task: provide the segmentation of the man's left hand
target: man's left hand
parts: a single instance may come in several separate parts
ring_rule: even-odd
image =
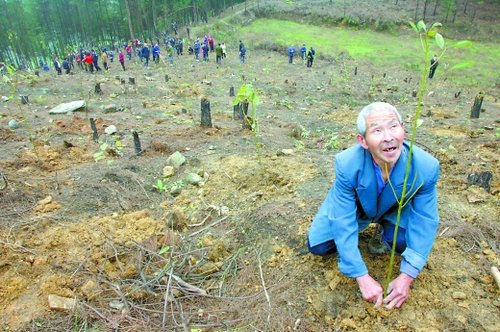
[[[405,302],[409,295],[411,283],[415,279],[404,273],[401,273],[398,277],[391,282],[388,287],[388,297],[384,298],[383,303],[386,304],[385,308],[390,310],[394,308],[400,308],[404,302]]]

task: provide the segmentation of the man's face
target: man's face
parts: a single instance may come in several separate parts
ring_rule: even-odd
[[[357,139],[359,144],[370,152],[374,160],[381,169],[384,170],[386,164],[389,171],[392,168],[400,157],[402,150],[402,146],[404,138],[404,127],[399,121],[397,116],[392,110],[382,110],[370,114],[366,119],[366,132],[364,137],[358,134]]]

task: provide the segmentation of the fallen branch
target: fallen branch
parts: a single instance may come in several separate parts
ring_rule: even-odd
[[[227,219],[227,216],[225,216],[220,219],[205,227],[197,231],[190,234],[188,235],[190,236],[194,236],[217,224]]]
[[[268,309],[267,324],[271,323],[270,322],[271,316],[271,300],[269,294],[268,294],[264,278],[263,274],[262,265],[260,258],[260,253],[257,254],[257,255],[259,271],[260,276],[264,293],[268,304]]]

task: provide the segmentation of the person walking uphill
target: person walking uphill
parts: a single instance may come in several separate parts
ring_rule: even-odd
[[[291,64],[293,63],[293,59],[296,51],[295,47],[293,45],[288,49],[289,63]]]
[[[146,66],[146,68],[149,64],[150,54],[150,50],[147,43],[144,43],[144,45],[141,51],[141,56],[145,61],[144,66]]]
[[[335,158],[335,180],[315,217],[309,229],[307,243],[310,252],[322,256],[336,252],[338,256],[338,269],[348,277],[355,278],[364,300],[375,303],[376,308],[384,303],[387,309],[400,308],[408,298],[411,285],[426,263],[434,242],[439,222],[436,184],[440,173],[438,161],[428,153],[414,145],[411,160],[408,159],[409,145],[404,139],[405,131],[401,116],[394,106],[386,103],[376,102],[363,108],[357,118],[358,135],[357,144],[337,154]],[[358,246],[359,237],[358,233],[367,228],[370,223],[377,223],[381,233],[375,233],[368,245],[371,252],[378,253],[380,248],[392,246],[398,207],[397,200],[401,198],[401,194],[408,162],[412,163],[407,184],[406,202],[402,210],[396,241],[396,250],[402,257],[399,276],[390,282],[385,299],[383,287],[369,273]]]
[[[438,66],[439,65],[438,60],[436,55],[434,55],[430,61],[430,69],[428,78],[432,79]]]
[[[122,50],[120,49],[118,56],[119,60],[120,63],[123,69],[123,71],[127,70],[125,68],[124,61],[125,63],[125,57]]]
[[[315,54],[315,50],[311,47],[307,53],[307,67],[312,67],[313,62],[314,60]]]

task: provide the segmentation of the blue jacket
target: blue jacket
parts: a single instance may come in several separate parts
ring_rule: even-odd
[[[288,55],[291,57],[293,57],[296,51],[297,50],[293,47],[290,47],[288,51]]]
[[[339,257],[339,270],[347,276],[353,278],[367,274],[368,270],[362,258],[358,245],[358,233],[368,227],[369,223],[385,220],[395,225],[397,212],[397,203],[389,182],[377,197],[377,182],[371,154],[358,144],[336,155],[335,163],[335,180],[326,198],[315,217],[309,231],[308,238],[311,247],[331,240],[335,241]],[[406,196],[412,199],[403,208],[399,227],[404,229],[407,247],[402,254],[404,260],[419,271],[424,267],[433,245],[439,222],[436,183],[439,177],[439,165],[438,160],[414,145]],[[409,145],[405,142],[401,156],[391,171],[390,180],[399,200],[401,195],[409,150]]]
[[[149,47],[145,46],[144,46],[141,51],[141,53],[142,57],[147,58],[151,57],[150,56],[150,51]]]

